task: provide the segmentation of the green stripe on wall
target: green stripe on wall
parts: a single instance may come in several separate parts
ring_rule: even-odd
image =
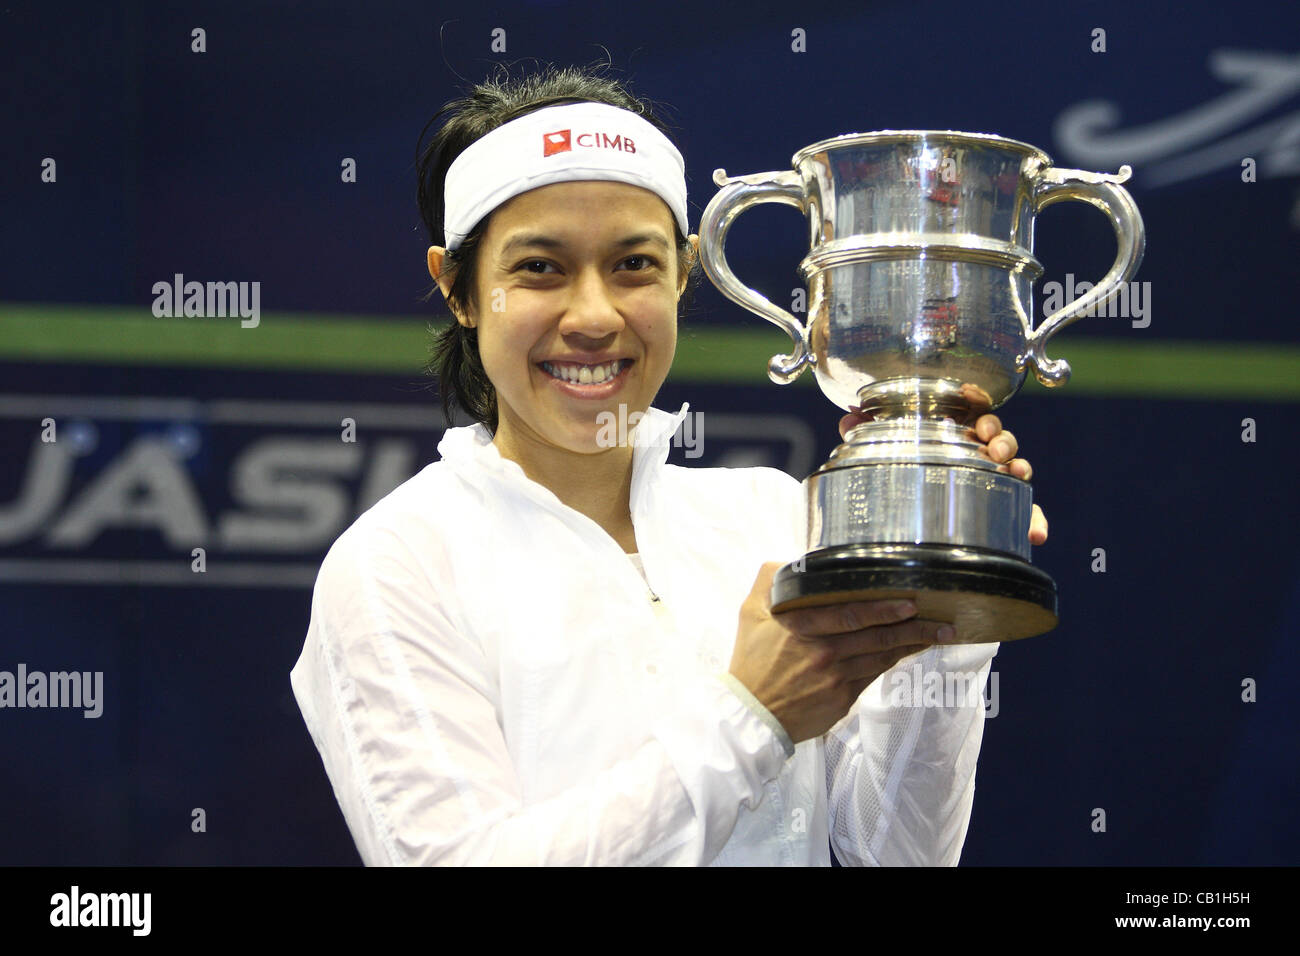
[[[239,318],[155,318],[147,308],[42,306],[0,305],[0,359],[90,363],[225,366],[251,368],[417,372],[427,354],[430,337],[422,321],[283,313],[261,313],[258,326],[244,329]]]
[[[239,318],[154,318],[145,307],[52,306],[0,304],[0,361],[226,366],[243,368],[417,374],[427,355],[430,337],[426,320],[271,312],[262,315],[258,327],[242,329]],[[1075,374],[1066,388],[1068,394],[1197,398],[1259,398],[1300,402],[1300,345],[1143,340],[1137,331],[1122,339],[1057,339],[1048,351],[1052,357],[1069,359]],[[766,364],[771,355],[789,347],[784,335],[755,318],[753,328],[683,327],[671,380],[759,385],[766,382]],[[799,381],[811,385],[814,377],[806,373]],[[1029,392],[1046,391],[1032,383]]]

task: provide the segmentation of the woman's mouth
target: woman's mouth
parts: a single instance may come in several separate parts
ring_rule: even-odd
[[[571,395],[587,398],[604,398],[618,390],[626,378],[626,372],[634,363],[634,359],[618,359],[603,363],[589,364],[544,361],[537,365],[563,391]]]

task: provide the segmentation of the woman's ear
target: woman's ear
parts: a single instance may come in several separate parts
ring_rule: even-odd
[[[445,248],[438,246],[430,246],[427,255],[427,266],[430,274],[437,284],[444,297],[448,302],[448,306],[459,324],[472,329],[474,324],[450,305],[450,295],[455,276],[454,269],[443,275],[442,270],[446,254]]]
[[[450,293],[453,275],[441,276],[442,268],[446,253],[445,247],[430,246],[427,255],[427,266],[431,277],[436,281],[445,297]]]
[[[678,295],[683,294],[691,271],[698,260],[699,252],[699,236],[696,234],[692,234],[688,238],[692,248],[692,252],[686,259],[678,280]]]

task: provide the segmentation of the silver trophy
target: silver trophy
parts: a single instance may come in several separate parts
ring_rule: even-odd
[[[825,139],[795,153],[791,169],[730,178],[719,168],[713,178],[721,188],[705,210],[700,227],[701,263],[709,279],[729,298],[787,331],[794,349],[769,361],[769,377],[786,385],[810,365],[825,396],[842,409],[859,408],[872,419],[851,429],[826,463],[807,479],[808,554],[777,572],[771,597],[774,611],[846,601],[904,597],[916,600],[919,617],[955,623],[958,644],[1007,641],[1045,633],[1058,623],[1056,587],[1050,576],[1030,564],[1031,486],[995,468],[968,429],[980,415],[1005,403],[1021,387],[1029,366],[1044,386],[1060,386],[1069,379],[1069,365],[1044,354],[1051,336],[1115,296],[1141,264],[1145,239],[1142,218],[1123,184],[1132,171],[1125,165],[1116,176],[1054,167],[1049,156],[1031,145],[992,135],[945,131],[884,131]],[[1105,212],[1113,224],[1119,248],[1113,265],[1099,284],[1034,327],[1032,286],[1044,270],[1032,254],[1036,213],[1063,200],[1082,200]],[[740,212],[765,201],[795,206],[807,215],[810,251],[798,268],[809,290],[807,324],[737,280],[723,255],[727,233]]]

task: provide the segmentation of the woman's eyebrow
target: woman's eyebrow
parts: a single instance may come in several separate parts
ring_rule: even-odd
[[[563,249],[566,244],[563,240],[546,234],[522,233],[511,237],[502,247],[501,254],[506,255],[517,249],[529,247],[551,249]],[[670,248],[667,239],[660,233],[639,233],[622,238],[614,244],[619,248],[626,248],[649,242],[666,250]]]
[[[662,234],[657,233],[646,233],[638,234],[626,237],[618,241],[616,245],[621,248],[631,247],[645,243],[649,243],[657,245],[666,250],[669,248],[669,244]]]
[[[541,234],[517,234],[505,243],[501,251],[503,255],[507,254],[516,249],[526,247],[537,247],[551,249],[559,249],[564,247],[565,243],[557,238]]]

